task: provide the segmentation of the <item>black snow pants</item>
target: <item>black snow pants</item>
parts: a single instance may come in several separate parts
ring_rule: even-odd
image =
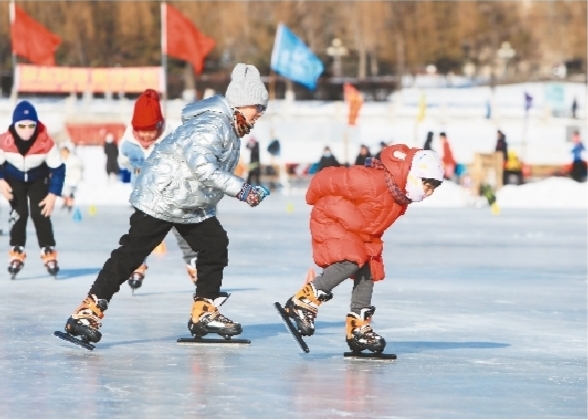
[[[148,215],[135,208],[135,212],[131,215],[129,232],[121,237],[119,243],[120,247],[112,251],[111,256],[105,263],[88,294],[94,294],[100,299],[110,300],[115,293],[119,291],[120,287],[151,253],[156,246],[160,244],[174,226],[194,251],[198,252],[197,264],[198,278],[196,289],[196,296],[211,299],[217,298],[222,284],[223,270],[228,264],[228,246],[229,242],[227,234],[216,217],[209,218],[200,223],[190,224],[171,223]]]
[[[36,231],[38,243],[39,247],[47,247],[56,245],[51,219],[40,214],[42,209],[38,204],[48,195],[48,177],[43,177],[31,182],[24,182],[11,179],[6,179],[12,190],[13,198],[10,202],[11,209],[10,218],[10,246],[20,246],[24,247],[26,244],[26,231],[29,214],[33,221]]]

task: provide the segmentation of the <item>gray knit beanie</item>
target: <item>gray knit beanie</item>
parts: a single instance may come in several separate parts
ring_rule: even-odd
[[[238,63],[232,72],[231,81],[228,86],[225,97],[232,107],[238,107],[256,105],[262,105],[267,107],[268,101],[268,92],[264,84],[261,80],[259,71],[255,66],[242,63]]]

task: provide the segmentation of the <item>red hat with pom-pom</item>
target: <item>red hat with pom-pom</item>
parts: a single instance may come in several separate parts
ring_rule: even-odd
[[[159,93],[152,89],[147,89],[140,96],[135,103],[133,116],[131,124],[134,130],[139,131],[152,131],[157,130],[163,127],[164,121],[161,109]]]

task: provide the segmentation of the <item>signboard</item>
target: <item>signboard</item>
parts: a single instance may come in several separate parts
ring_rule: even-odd
[[[29,65],[18,65],[16,73],[16,88],[18,92],[51,93],[115,92],[136,93],[142,92],[146,89],[151,88],[161,92],[165,91],[163,67],[91,68],[59,67],[52,67]]]
[[[115,141],[119,141],[122,137],[126,128],[124,124],[120,123],[66,123],[65,127],[71,142],[77,145],[103,145],[107,133],[112,133],[114,137]]]

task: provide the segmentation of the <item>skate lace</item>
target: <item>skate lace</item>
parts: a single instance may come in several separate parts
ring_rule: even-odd
[[[232,324],[234,322],[222,314],[220,312],[216,311],[212,319],[213,319],[216,321],[223,323],[228,323]]]
[[[313,325],[313,324],[318,312],[318,306],[312,302],[305,299],[301,300],[301,299],[292,298],[292,303],[293,309],[296,313],[299,318],[306,324]]]
[[[56,268],[57,266],[57,262],[54,260],[50,260],[45,263],[45,264],[47,268],[52,269]]]
[[[356,330],[355,331],[356,336],[360,339],[362,339],[369,343],[379,340],[381,338],[378,334],[374,332],[370,325],[366,325]]]
[[[313,324],[316,317],[316,313],[313,312],[303,308],[298,307],[300,308],[297,308],[300,315],[304,322],[308,324]]]

